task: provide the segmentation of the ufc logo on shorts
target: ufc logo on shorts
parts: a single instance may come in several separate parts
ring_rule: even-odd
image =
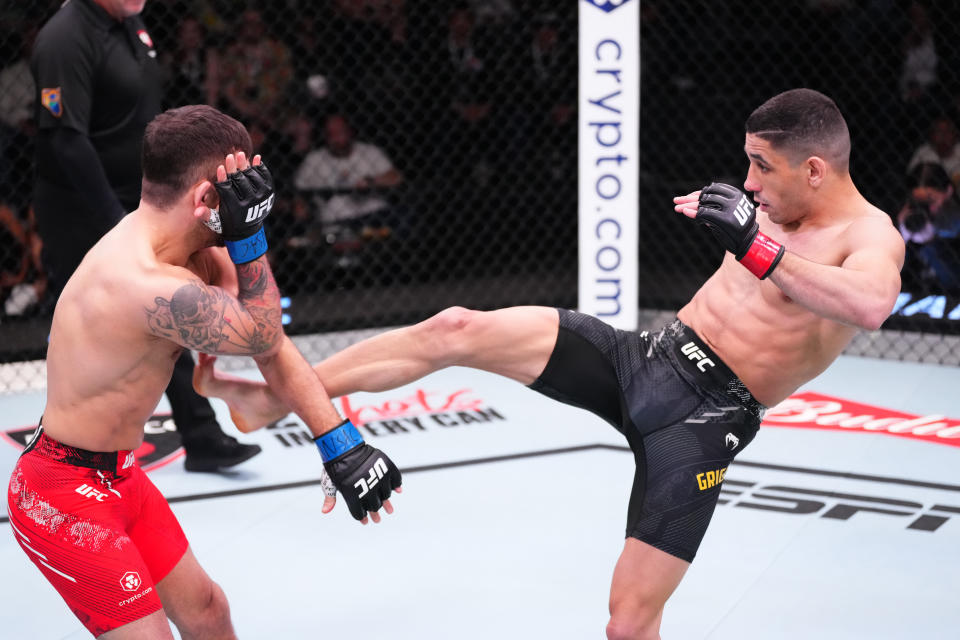
[[[734,211],[734,214],[741,226],[745,225],[753,213],[754,207],[746,195],[743,195],[740,201]]]
[[[88,486],[86,483],[76,488],[74,491],[89,498],[93,498],[102,503],[108,497],[106,493],[101,492],[92,487]]]
[[[705,372],[705,366],[715,367],[715,363],[709,358],[706,355],[694,342],[689,342],[681,347],[681,352],[691,360],[697,361],[697,367],[701,372]]]
[[[361,498],[369,492],[369,490],[375,487],[387,472],[387,468],[385,463],[382,458],[378,458],[370,470],[368,478],[360,478],[353,486],[361,491],[357,497]]]
[[[252,206],[248,208],[245,222],[254,222],[267,214],[271,210],[275,195],[271,195],[268,199],[262,202],[258,205]]]

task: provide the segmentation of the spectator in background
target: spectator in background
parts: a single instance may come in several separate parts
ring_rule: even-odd
[[[271,222],[266,229],[271,247],[279,247],[291,236],[302,235],[305,231],[305,222],[309,216],[306,202],[297,196],[293,181],[293,177],[308,154],[316,149],[314,119],[305,113],[290,111],[281,117],[278,128],[269,135],[261,129],[254,127],[250,129],[254,150],[270,160],[270,166],[274,181],[276,196],[271,212]],[[289,275],[275,263],[275,276],[281,279]]]
[[[362,131],[383,133],[378,138],[385,140],[392,135],[400,139],[407,129],[408,113],[412,110],[410,80],[413,54],[408,37],[406,0],[333,0],[328,6],[326,15],[318,19],[324,24],[325,36],[318,44],[320,73],[324,76],[330,97],[339,105],[349,107],[354,124]],[[391,146],[394,151],[403,146],[401,140]]]
[[[940,115],[935,118],[929,126],[927,140],[915,150],[907,166],[908,175],[919,165],[923,163],[930,163],[942,165],[955,187],[960,186],[960,147],[956,125],[952,118],[947,115]]]
[[[901,66],[899,80],[899,89],[902,102],[906,105],[915,118],[923,117],[932,106],[933,99],[932,95],[938,84],[938,68],[939,58],[933,26],[927,6],[922,2],[915,0],[909,4],[907,15],[909,26],[901,44]]]
[[[0,70],[0,206],[4,203],[19,211],[25,209],[29,201],[29,185],[33,179],[32,173],[33,139],[35,134],[34,117],[34,108],[36,88],[30,71],[29,60],[37,30],[36,25],[30,25],[21,32],[20,54],[14,61]]]
[[[362,130],[376,135],[378,140],[386,146],[391,153],[404,154],[417,146],[417,140],[407,132],[418,127],[415,100],[413,94],[413,71],[419,63],[416,50],[411,40],[406,0],[382,0],[372,18],[381,39],[376,44],[378,52],[364,78],[364,88],[369,103],[376,107],[366,112],[369,116],[356,125]]]
[[[205,30],[198,18],[191,15],[182,17],[177,27],[177,38],[172,53],[161,53],[160,61],[164,82],[164,108],[193,104],[206,104],[217,107],[220,90],[219,54],[215,48],[207,46]]]
[[[286,92],[293,77],[293,68],[288,47],[269,35],[260,10],[247,8],[241,15],[235,29],[235,39],[227,48],[221,60],[221,86],[226,108],[249,126],[257,121],[270,131],[286,96]]]
[[[325,147],[309,152],[297,170],[294,179],[295,188],[302,191],[324,190],[313,197],[314,217],[324,230],[345,227],[369,233],[388,234],[390,228],[399,222],[389,201],[384,194],[402,184],[403,176],[394,166],[387,155],[376,145],[355,140],[351,125],[342,114],[334,113],[327,116],[324,125]]]
[[[43,261],[48,273],[52,298],[56,298],[89,249],[141,201],[141,147],[146,126],[161,110],[161,76],[153,41],[140,15],[146,0],[72,0],[63,4],[39,31],[30,63],[40,97],[35,108],[37,128],[37,177],[33,204],[44,250]],[[243,444],[222,432],[210,403],[195,393],[192,384],[194,362],[189,350],[180,352],[166,393],[185,452],[185,469],[192,471],[214,471],[241,463],[262,451],[259,445]]]
[[[942,292],[960,293],[960,201],[957,197],[955,187],[941,164],[920,162],[908,174],[909,197],[897,215],[897,226],[907,243],[906,263],[903,269],[905,288],[937,289]]]
[[[473,13],[476,17],[478,23],[485,25],[505,25],[512,21],[516,16],[516,10],[511,0],[470,0],[470,6]]]
[[[569,176],[575,171],[576,153],[577,51],[570,46],[570,41],[561,38],[559,17],[554,12],[538,14],[531,22],[528,48],[522,51],[522,86],[526,89],[519,95],[520,101],[513,108],[515,122],[525,122],[520,135],[528,139],[518,156],[522,158],[522,165],[517,170],[535,171],[538,175],[530,176],[530,182],[551,184],[562,189],[570,185]]]
[[[497,106],[493,92],[493,79],[496,75],[496,61],[492,53],[481,40],[477,31],[475,18],[469,4],[457,4],[446,14],[446,32],[443,40],[435,43],[428,57],[428,65],[435,74],[425,92],[440,99],[432,108],[434,118],[433,147],[439,155],[431,159],[432,166],[444,176],[463,181],[482,189],[488,185],[493,173],[492,160],[499,145],[501,131],[496,127],[494,117]]]
[[[318,56],[324,41],[321,22],[317,17],[316,13],[301,11],[289,24],[292,32],[287,40],[290,51],[293,72],[291,94],[292,100],[301,105],[306,101],[325,98],[327,94],[314,95],[308,84],[311,77],[320,75],[326,83],[326,75],[328,71],[323,64],[318,62]]]
[[[28,209],[26,222],[22,222],[13,210],[0,202],[0,274],[0,300],[3,304],[3,316],[22,316],[44,298],[47,286],[47,279],[42,267],[41,258],[42,243],[35,229],[32,209]]]

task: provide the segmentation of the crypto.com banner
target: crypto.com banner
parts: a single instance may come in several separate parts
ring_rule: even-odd
[[[597,317],[618,328],[631,330],[637,327],[639,131],[639,0],[581,0],[579,12],[579,310]]]

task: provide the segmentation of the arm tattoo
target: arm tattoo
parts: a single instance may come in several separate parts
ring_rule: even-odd
[[[276,339],[278,333],[282,333],[280,293],[265,257],[246,264],[237,266],[237,272],[239,287],[238,300],[251,316],[264,335],[271,342]]]
[[[270,273],[261,266],[260,276],[240,276],[241,290],[239,299],[235,299],[216,287],[209,287],[198,280],[192,280],[177,289],[169,300],[156,296],[154,308],[146,308],[149,328],[154,334],[174,341],[195,350],[211,353],[234,353],[255,355],[264,351],[275,341],[277,333],[282,331],[280,322],[279,295]],[[254,293],[257,286],[261,287],[259,296]],[[245,282],[254,284],[245,287]],[[277,300],[271,304],[270,298]]]
[[[239,296],[241,300],[264,298],[272,293],[279,295],[270,270],[259,260],[236,266],[239,283]]]

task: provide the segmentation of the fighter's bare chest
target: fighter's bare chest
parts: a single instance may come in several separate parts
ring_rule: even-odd
[[[805,260],[819,265],[834,266],[841,266],[849,253],[848,241],[846,233],[847,225],[841,224],[805,228],[793,230],[766,222],[760,226],[762,232],[783,245],[788,253]]]

